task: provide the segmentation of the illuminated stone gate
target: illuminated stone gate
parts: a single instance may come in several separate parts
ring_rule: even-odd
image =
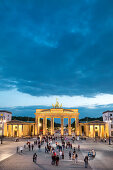
[[[40,132],[40,118],[43,118],[43,134],[44,136],[47,132],[47,118],[51,118],[51,135],[55,134],[54,133],[54,118],[60,118],[61,120],[61,134],[62,136],[64,132],[63,121],[64,123],[64,118],[68,118],[68,135],[71,135],[71,118],[75,118],[75,134],[78,135],[79,135],[79,116],[78,109],[63,109],[61,104],[60,106],[57,100],[55,105],[51,105],[54,107],[50,109],[36,109],[36,111],[35,116],[36,114],[35,121],[36,124],[35,129],[35,134],[37,134],[37,136]]]

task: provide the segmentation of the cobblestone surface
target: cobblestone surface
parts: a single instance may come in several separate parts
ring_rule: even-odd
[[[28,149],[27,149],[21,154],[16,154],[5,160],[0,162],[0,170],[36,170],[34,169],[41,170],[50,170],[54,169],[67,170],[74,170],[72,169],[81,170],[86,169],[85,167],[84,169],[84,158],[81,152],[78,152],[78,162],[76,163],[73,162],[73,160],[69,160],[68,154],[69,150],[70,149],[65,149],[64,154],[65,152],[64,160],[60,160],[59,162],[59,166],[51,165],[51,153],[46,153],[46,155],[44,151],[45,145],[44,143],[40,151],[36,148],[38,147],[36,145],[34,151],[28,151]],[[37,152],[37,162],[36,164],[32,162],[32,157],[34,152]],[[87,169],[89,169],[87,170],[91,169],[90,165]],[[54,142],[52,145],[55,146]]]

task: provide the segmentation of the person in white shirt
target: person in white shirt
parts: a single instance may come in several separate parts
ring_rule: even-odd
[[[61,149],[59,155],[60,153],[60,160],[62,157],[62,152]]]
[[[21,145],[20,150],[21,154],[23,151],[23,147]]]

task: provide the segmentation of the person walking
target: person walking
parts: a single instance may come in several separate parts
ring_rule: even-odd
[[[85,156],[84,160],[85,164],[85,168],[89,167],[88,166],[88,156]]]
[[[33,162],[37,163],[36,162],[37,158],[37,154],[35,152],[33,155]]]
[[[72,161],[73,159],[75,164],[75,153],[73,153],[72,157]]]
[[[45,154],[47,151],[47,149],[45,145]]]
[[[69,151],[69,159],[71,159],[71,151]]]
[[[77,164],[78,158],[78,154],[76,152],[75,156],[75,160]]]
[[[62,151],[62,159],[64,159],[64,151]]]
[[[59,156],[57,154],[56,159],[56,166],[58,166],[59,162]]]
[[[74,150],[73,153],[76,153],[76,150],[74,146]]]
[[[32,148],[32,152],[34,148],[34,147],[33,143],[32,146],[31,145]]]
[[[30,142],[28,145],[29,150],[30,152],[31,147]]]
[[[78,145],[78,151],[80,151],[80,145]]]
[[[19,150],[19,149],[18,145],[17,148],[17,154]]]

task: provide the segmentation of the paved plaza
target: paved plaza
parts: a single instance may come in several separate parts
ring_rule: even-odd
[[[5,141],[3,145],[0,145],[0,170],[33,170],[37,169],[41,170],[41,169],[45,170],[60,169],[65,169],[69,170],[76,169],[78,170],[85,169],[87,168],[84,168],[84,158],[88,153],[89,150],[94,149],[95,149],[96,153],[96,157],[93,159],[90,158],[89,160],[89,164],[87,169],[113,169],[113,147],[111,144],[109,147],[108,143],[96,142],[90,139],[85,140],[87,141],[79,140],[81,141],[76,141],[73,143],[73,147],[76,147],[76,151],[78,155],[78,162],[76,163],[75,164],[73,160],[69,160],[69,156],[68,154],[70,149],[64,149],[64,161],[62,158],[59,162],[59,166],[51,165],[51,153],[45,153],[45,149],[46,143],[45,143],[42,145],[40,151],[37,146],[38,145],[35,146],[34,151],[30,151],[27,149],[24,150],[23,153],[16,153],[16,147],[19,146],[23,146],[26,142],[28,140],[24,139],[19,142],[13,142],[15,141],[9,142],[11,141],[6,142]],[[37,162],[36,164],[32,162],[33,154],[35,151],[37,154]],[[79,152],[77,149],[79,143],[81,147],[81,149]],[[53,142],[51,146],[56,147],[55,142]],[[59,138],[58,140],[57,140],[61,145],[61,141]],[[35,140],[31,139],[31,143],[33,143],[33,141]],[[69,139],[68,141],[69,141],[73,142]]]

